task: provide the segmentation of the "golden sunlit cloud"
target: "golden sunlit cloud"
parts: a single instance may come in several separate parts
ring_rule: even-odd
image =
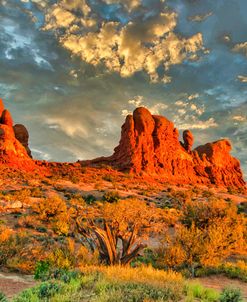
[[[239,43],[234,46],[232,50],[232,51],[244,54],[246,57],[247,55],[247,42],[242,42],[244,43]]]
[[[240,82],[245,83],[247,83],[247,76],[245,76],[239,75],[237,78]]]
[[[156,82],[163,81],[165,84],[171,82],[171,78],[167,73],[171,66],[182,63],[187,59],[193,61],[198,59],[198,51],[204,50],[202,33],[198,33],[186,39],[173,32],[177,24],[177,14],[171,10],[165,9],[153,17],[133,19],[125,24],[117,22],[96,19],[91,7],[84,1],[73,1],[62,0],[49,8],[46,13],[46,23],[43,29],[55,31],[62,46],[70,51],[72,55],[78,56],[84,61],[94,66],[100,65],[103,63],[110,72],[117,72],[123,77],[129,77],[137,72],[142,71],[146,72],[152,82]],[[140,0],[124,1],[124,6],[130,11],[141,4]],[[115,3],[122,3],[122,1],[116,0],[105,0],[104,2],[108,4]],[[163,65],[163,72],[161,76],[158,72],[158,68]],[[79,9],[81,14],[74,13]]]

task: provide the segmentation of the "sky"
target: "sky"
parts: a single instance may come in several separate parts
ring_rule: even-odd
[[[126,115],[139,106],[145,106],[154,114],[163,115],[174,122],[181,135],[184,129],[190,129],[195,136],[195,146],[223,138],[231,139],[233,147],[232,154],[239,158],[246,177],[247,173],[247,16],[247,0],[121,0],[0,0],[0,97],[11,112],[16,123],[26,124],[30,134],[30,147],[35,158],[56,161],[75,161],[79,159],[89,159],[104,155],[111,155],[119,141],[121,128]]]

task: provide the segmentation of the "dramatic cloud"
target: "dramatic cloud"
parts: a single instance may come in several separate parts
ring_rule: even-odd
[[[139,71],[145,71],[149,76],[152,82],[157,82],[161,80],[165,83],[169,83],[172,79],[165,73],[174,65],[181,64],[185,59],[194,61],[198,59],[198,51],[204,50],[203,43],[203,38],[201,33],[197,33],[187,38],[177,35],[174,31],[177,24],[177,14],[174,12],[165,8],[153,15],[149,16],[146,12],[125,22],[101,19],[95,17],[97,12],[84,1],[82,1],[79,6],[77,1],[73,2],[73,6],[68,0],[62,0],[55,4],[47,10],[44,29],[54,31],[58,37],[60,43],[73,54],[80,57],[84,61],[95,66],[100,66],[103,62],[109,71],[118,73],[123,77],[129,77]],[[124,6],[131,10],[141,5],[141,1],[121,1],[105,0],[104,2],[109,5],[113,3],[124,3]],[[159,75],[158,68],[163,65],[163,71]]]

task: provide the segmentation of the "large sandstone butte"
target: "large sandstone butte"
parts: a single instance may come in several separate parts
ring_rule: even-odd
[[[105,163],[110,165],[123,171],[128,171],[132,173],[140,173],[161,178],[168,182],[180,184],[214,184],[219,186],[232,187],[244,187],[245,183],[241,170],[239,161],[230,155],[231,145],[229,141],[225,139],[197,147],[193,151],[192,147],[194,140],[192,133],[188,130],[184,131],[183,136],[183,142],[179,142],[179,133],[172,122],[162,116],[153,115],[145,108],[141,107],[136,109],[132,115],[128,115],[122,127],[121,138],[119,145],[114,150],[114,154],[109,157],[103,157],[88,161],[82,162],[82,164],[96,165]]]
[[[31,156],[31,152],[28,146],[28,133],[26,129],[23,125],[17,125],[13,126],[13,120],[10,113],[7,109],[4,109],[4,104],[0,98],[0,163],[5,164],[11,167],[23,169],[28,169],[28,170],[32,169],[36,166],[33,160],[32,162]]]

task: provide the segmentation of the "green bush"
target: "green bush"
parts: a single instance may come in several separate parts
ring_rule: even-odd
[[[247,282],[247,271],[237,264],[225,263],[227,264],[223,264],[217,267],[204,267],[197,269],[196,273],[196,277],[200,277],[213,275],[222,274],[229,278],[243,280],[241,281]]]
[[[39,261],[36,265],[34,275],[34,279],[36,280],[40,279],[43,280],[47,280],[49,274],[50,266],[49,262],[45,261]]]
[[[4,295],[1,291],[0,293],[0,302],[8,302],[8,300],[5,295],[5,293]]]
[[[40,285],[38,289],[38,297],[42,299],[47,298],[49,298],[53,296],[61,290],[61,285],[57,283],[51,282],[45,282]]]
[[[229,288],[225,288],[222,292],[219,299],[220,302],[242,302],[242,295],[240,290],[239,289]]]

